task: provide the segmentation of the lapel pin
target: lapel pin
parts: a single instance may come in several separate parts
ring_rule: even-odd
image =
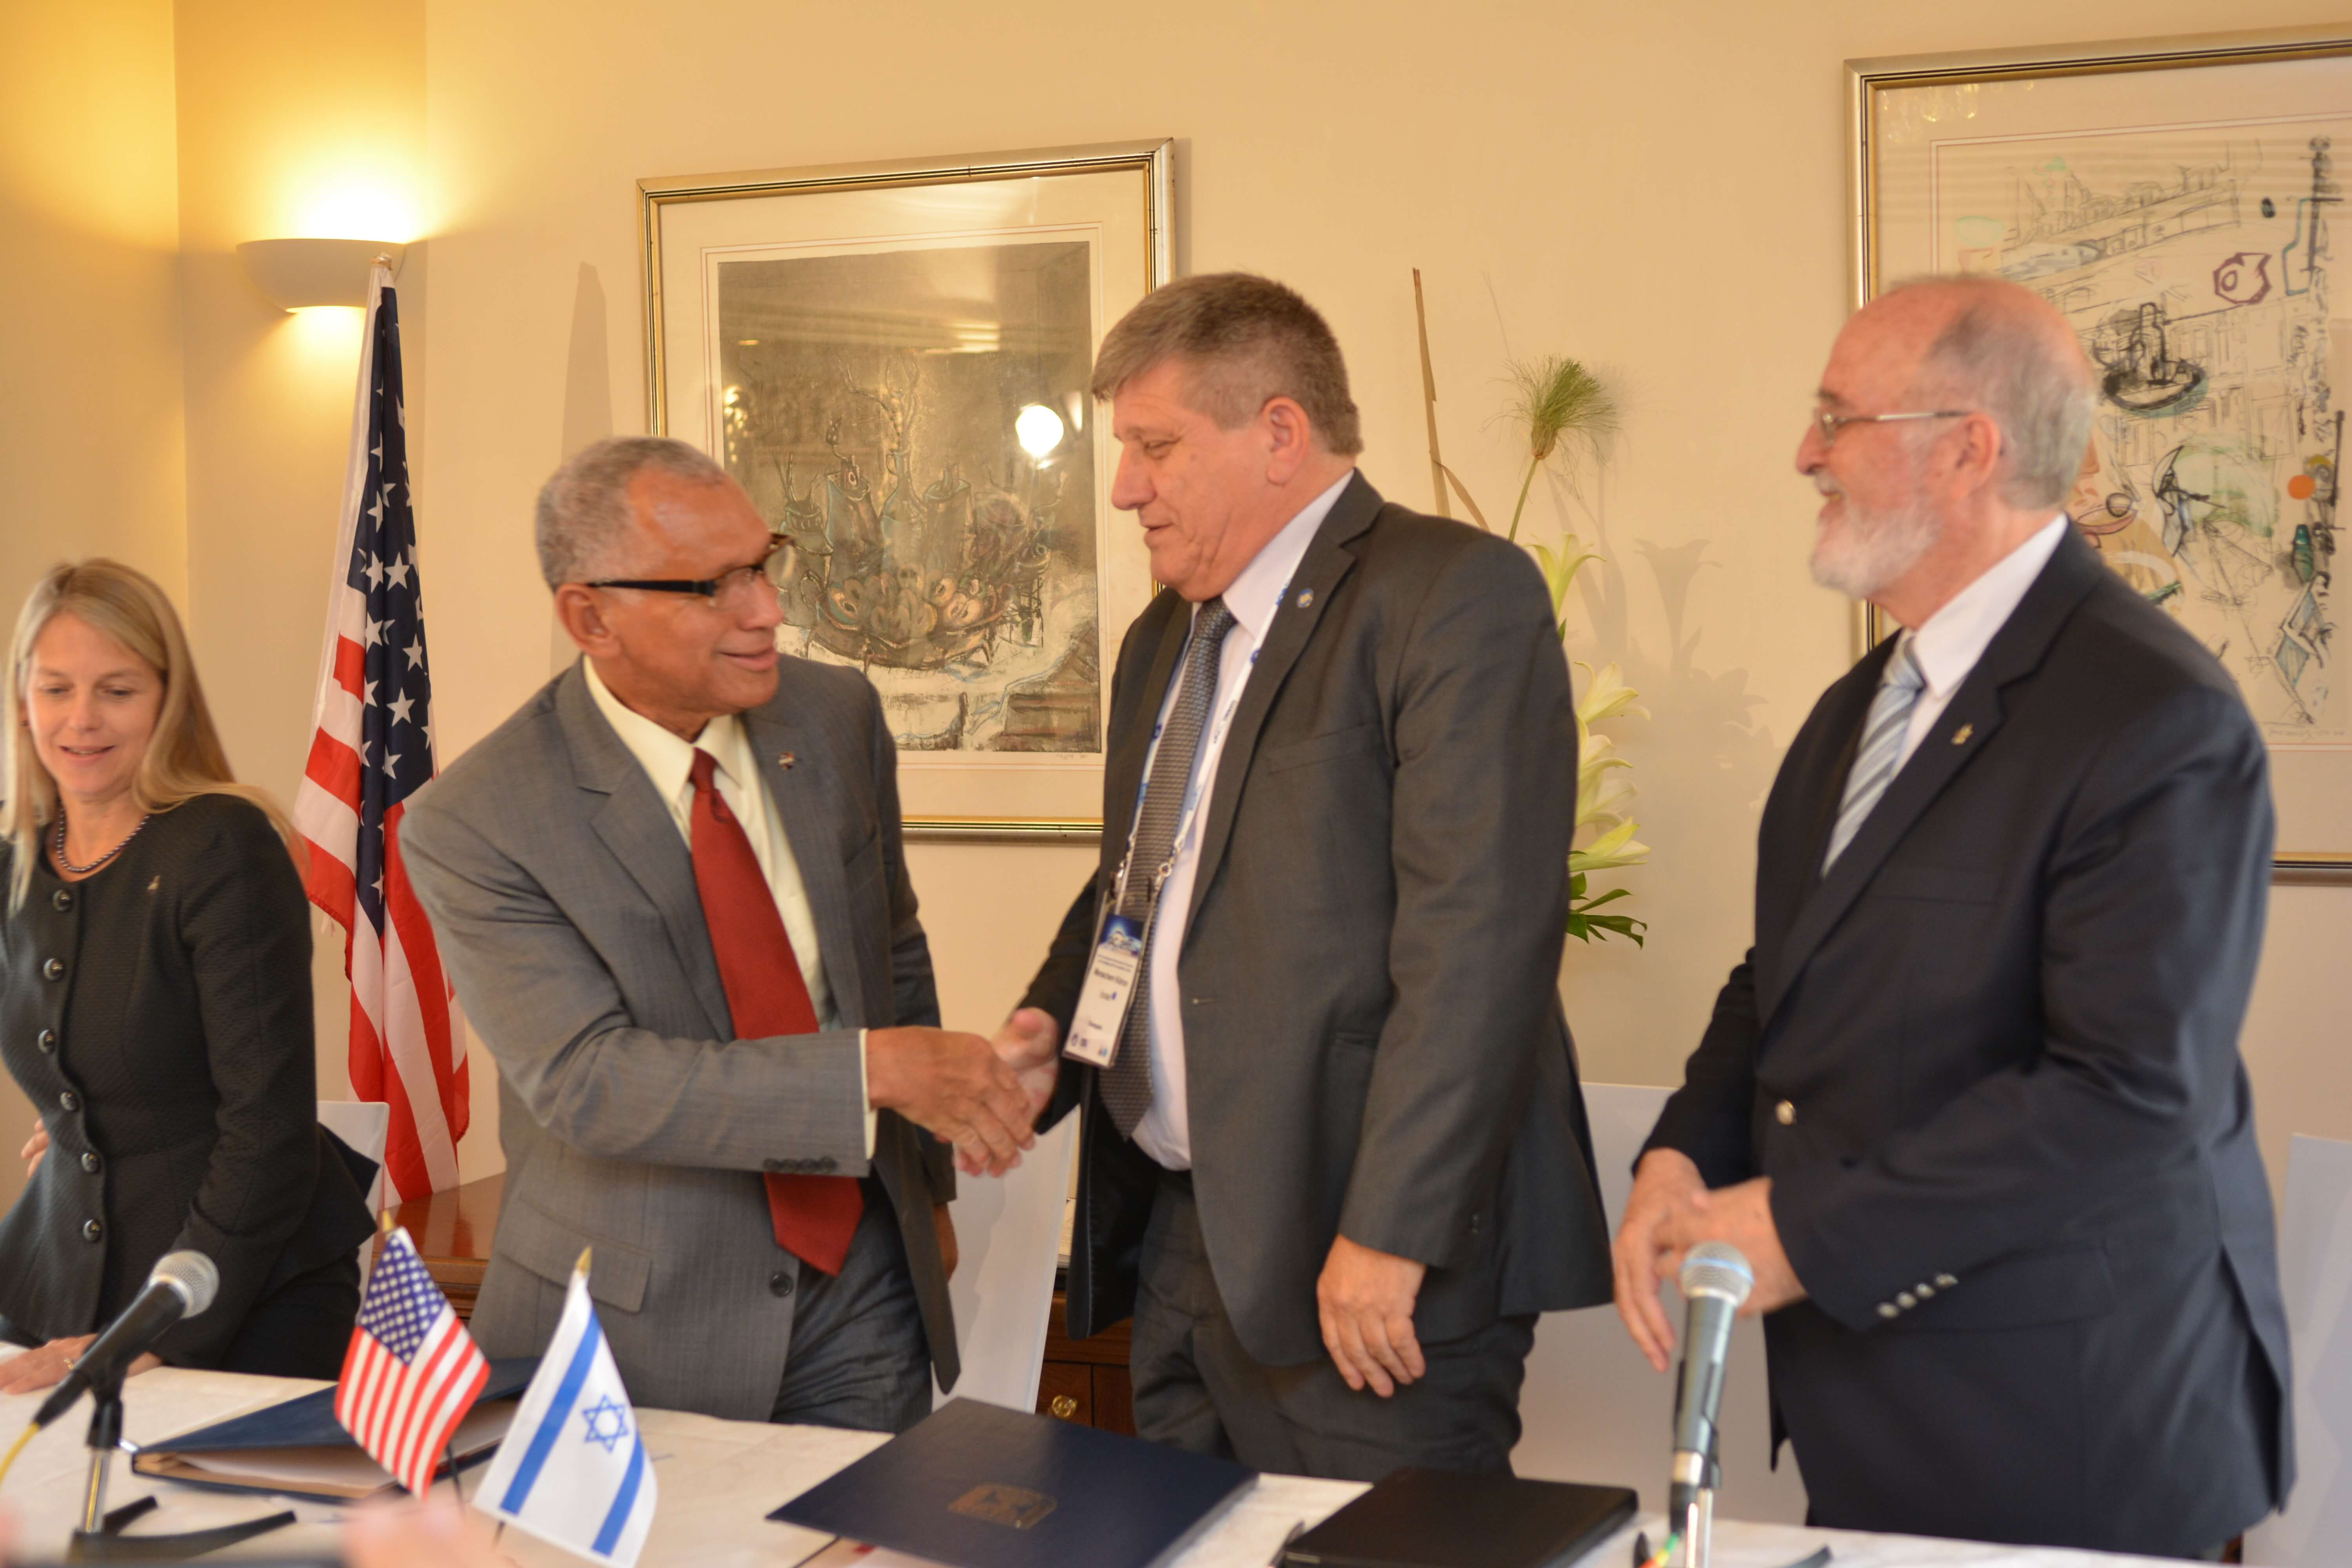
[[[1304,609],[1311,607],[1315,595],[1313,590],[1301,590],[1296,600],[1297,607]]]
[[[1973,733],[1973,723],[1965,723],[1951,736],[1951,744],[1958,746],[1965,744]]]
[[[790,770],[793,768],[796,763],[796,753],[787,751],[778,754],[776,760],[779,766],[783,769]]]

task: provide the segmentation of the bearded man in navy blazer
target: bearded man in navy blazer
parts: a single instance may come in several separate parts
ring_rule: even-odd
[[[1790,748],[1760,824],[1755,935],[1643,1154],[1616,1246],[1617,1306],[1638,1344],[1663,1371],[1673,1339],[1656,1289],[1700,1240],[1729,1241],[1751,1260],[1766,1332],[1775,1435],[1792,1443],[1819,1525],[2218,1559],[2222,1544],[2284,1501],[2293,1477],[2288,1361],[2271,1205],[2237,1039],[2260,950],[2273,831],[2263,742],[2228,675],[2194,638],[2108,571],[2060,510],[2085,451],[2096,390],[2065,320],[2029,289],[1986,279],[1902,286],[1854,316],[1836,342],[1797,462],[1824,496],[1811,565],[1819,581],[1875,604],[1903,627],[1825,693]]]

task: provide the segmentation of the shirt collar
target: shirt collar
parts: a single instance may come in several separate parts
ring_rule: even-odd
[[[720,772],[740,786],[750,775],[745,764],[743,731],[736,715],[722,715],[709,721],[694,742],[686,741],[661,725],[626,707],[603,681],[592,658],[581,661],[593,703],[651,780],[665,804],[679,800],[689,780],[694,753],[698,749],[709,751]]]
[[[1222,596],[1238,626],[1247,632],[1255,644],[1262,646],[1284,595],[1316,534],[1355,474],[1352,468],[1335,483],[1305,504],[1243,569]]]
[[[2062,512],[1956,595],[1911,636],[1911,652],[1929,692],[1947,699],[1976,665],[1991,640],[2008,620],[2062,542],[2068,521]]]

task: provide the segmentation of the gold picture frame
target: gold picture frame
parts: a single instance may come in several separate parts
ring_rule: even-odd
[[[702,447],[734,472],[786,544],[786,651],[863,669],[877,687],[899,749],[899,784],[908,837],[953,842],[1076,843],[1098,840],[1109,669],[1119,635],[1155,591],[1139,533],[1108,505],[1116,450],[1086,391],[1094,353],[1109,324],[1173,273],[1172,140],[1161,139],[1082,147],[643,180],[639,184],[649,427]]]
[[[2336,675],[2347,650],[2334,643],[2338,475],[2352,366],[2352,290],[2327,298],[2329,208],[2343,201],[2332,153],[2352,147],[2352,27],[2335,26],[1845,62],[1850,276],[1856,310],[1899,276],[1981,268],[2026,281],[2070,315],[2105,374],[2095,464],[2067,511],[2117,570],[2180,616],[2232,668],[2270,742],[2281,832],[2275,870],[2285,880],[2352,878],[2352,682]],[[1857,654],[1892,629],[1872,605],[1855,606]]]

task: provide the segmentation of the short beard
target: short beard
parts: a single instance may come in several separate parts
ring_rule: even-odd
[[[1869,599],[1903,577],[1937,545],[1943,534],[1942,521],[1916,501],[1895,510],[1864,512],[1847,496],[1844,527],[1833,540],[1826,538],[1816,545],[1810,561],[1811,574],[1817,584],[1859,599]]]

